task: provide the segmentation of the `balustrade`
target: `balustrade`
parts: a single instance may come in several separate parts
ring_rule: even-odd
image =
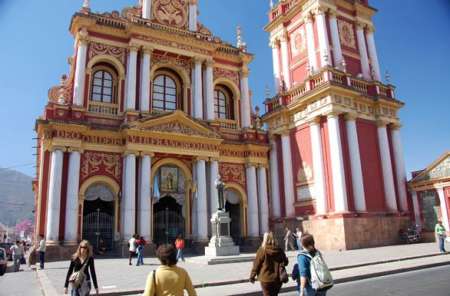
[[[119,106],[116,104],[103,103],[99,102],[95,102],[91,101],[89,104],[88,111],[92,113],[96,113],[110,116],[114,116],[118,115]]]

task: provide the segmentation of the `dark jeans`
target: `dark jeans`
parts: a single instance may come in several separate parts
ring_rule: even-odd
[[[44,269],[45,256],[45,252],[43,252],[39,251],[39,256],[40,268],[43,269]]]
[[[178,249],[177,252],[177,261],[181,260],[180,259],[184,262],[185,260],[184,256],[183,249]]]
[[[315,290],[310,286],[309,285],[305,287],[304,295],[307,296],[326,296],[327,291],[317,291]]]
[[[445,238],[446,240],[445,236],[440,236],[438,237],[439,241],[439,246],[440,252],[446,252],[445,247]]]
[[[282,284],[281,282],[262,282],[260,283],[262,288],[263,296],[276,296],[279,294]]]

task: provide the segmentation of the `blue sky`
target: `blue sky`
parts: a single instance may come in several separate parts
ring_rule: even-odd
[[[375,18],[377,48],[382,69],[390,71],[392,83],[397,86],[397,97],[407,104],[400,114],[403,125],[402,135],[407,172],[424,168],[444,152],[450,149],[450,97],[448,89],[450,85],[450,2],[446,0],[370,0],[371,5],[380,11]],[[0,0],[0,98],[0,134],[2,138],[0,149],[0,167],[13,167],[29,175],[34,175],[33,139],[35,135],[33,131],[35,119],[40,115],[47,100],[47,91],[52,86],[58,84],[60,76],[68,71],[67,59],[73,52],[73,40],[67,29],[73,13],[81,7],[83,0]],[[200,21],[224,40],[235,43],[235,27],[240,24],[250,52],[255,53],[255,59],[251,66],[250,84],[254,94],[254,103],[262,104],[266,83],[272,87],[272,63],[271,52],[268,46],[268,36],[262,29],[267,22],[268,0],[200,0]],[[139,0],[90,0],[93,11],[119,10],[124,6],[136,4]]]

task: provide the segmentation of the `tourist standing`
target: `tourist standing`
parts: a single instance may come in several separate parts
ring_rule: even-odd
[[[66,276],[64,287],[64,294],[68,294],[68,286],[69,282],[72,284],[71,296],[88,296],[90,293],[92,287],[91,283],[91,279],[92,279],[97,295],[99,294],[97,280],[94,263],[94,259],[92,255],[91,247],[88,241],[82,240],[79,245],[76,252],[73,254],[69,269]],[[77,283],[78,272],[84,274],[84,278],[81,282]]]
[[[285,233],[284,239],[285,247],[285,251],[288,252],[290,250],[295,250],[293,243],[293,235],[291,231],[287,226],[285,229],[286,232]]]
[[[280,277],[280,271],[288,265],[288,259],[282,249],[278,247],[272,232],[266,232],[264,235],[262,245],[258,250],[255,258],[250,276],[250,282],[254,283],[257,278],[260,282],[263,293],[264,296],[274,296],[278,295],[282,285]]]
[[[328,268],[323,260],[321,253],[315,248],[315,242],[313,236],[309,234],[305,234],[302,238],[301,243],[302,243],[303,251],[297,256],[300,276],[300,287],[299,296],[325,296],[328,289],[334,285]],[[321,274],[321,278],[316,277],[317,274]],[[314,267],[310,262],[314,260]],[[311,277],[313,273],[314,277]]]
[[[14,271],[17,272],[20,270],[21,259],[23,256],[23,246],[21,246],[21,243],[18,239],[16,242],[10,249],[12,253],[12,256],[14,264]]]
[[[197,295],[187,271],[182,268],[176,266],[177,262],[177,250],[171,245],[161,245],[157,251],[157,256],[161,263],[161,265],[155,270],[151,272],[148,276],[145,289],[143,296],[153,296],[172,295],[176,296],[183,295],[185,289],[189,296],[195,296]]]
[[[45,258],[46,246],[46,241],[44,237],[42,236],[40,236],[39,245],[38,249],[39,255],[40,268],[41,270],[44,269]]]
[[[441,253],[445,253],[446,252],[445,248],[446,230],[442,223],[443,222],[439,220],[436,225],[435,228],[435,232],[439,246],[439,249]]]
[[[185,242],[181,235],[178,235],[178,236],[175,242],[175,246],[177,250],[177,261],[181,259],[184,263],[185,261],[184,254]]]
[[[303,234],[299,227],[298,228],[297,226],[295,235],[296,239],[297,247],[300,252],[302,250],[301,239]]]
[[[137,243],[136,239],[137,235],[135,234],[130,238],[128,242],[129,252],[129,265],[132,265],[132,258],[136,256],[137,247]]]
[[[143,258],[144,253],[144,249],[146,242],[145,240],[141,235],[137,241],[136,240],[137,249],[136,247],[137,255],[137,261],[136,266],[143,265],[144,265]]]

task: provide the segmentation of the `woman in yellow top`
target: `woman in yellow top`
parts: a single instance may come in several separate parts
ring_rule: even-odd
[[[171,245],[161,245],[157,251],[157,256],[161,263],[161,266],[156,270],[151,272],[148,276],[145,290],[143,296],[184,296],[184,290],[187,290],[189,296],[197,296],[188,273],[182,268],[176,266],[177,262],[177,250]]]

